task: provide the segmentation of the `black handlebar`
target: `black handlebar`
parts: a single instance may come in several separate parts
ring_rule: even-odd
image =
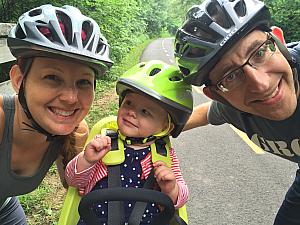
[[[175,209],[172,201],[168,196],[161,192],[153,190],[140,188],[123,188],[117,187],[119,188],[113,188],[101,189],[93,191],[89,193],[82,198],[78,208],[80,216],[83,218],[88,225],[97,225],[97,219],[95,215],[91,209],[91,205],[98,202],[105,201],[127,201],[127,200],[139,202],[153,202],[160,205],[164,207],[164,210],[157,215],[152,222],[151,225],[157,225],[168,224],[171,219],[174,215]]]

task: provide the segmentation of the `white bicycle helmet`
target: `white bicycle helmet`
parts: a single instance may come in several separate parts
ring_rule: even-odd
[[[72,6],[66,5],[62,7],[56,7],[49,4],[46,4],[31,10],[21,15],[16,26],[11,31],[8,38],[8,45],[13,55],[17,58],[22,57],[24,58],[36,56],[61,57],[66,57],[88,65],[101,75],[113,64],[109,57],[109,46],[105,37],[101,34],[99,26],[93,19],[81,14],[80,10]]]
[[[18,59],[18,63],[21,68],[25,78],[28,73],[34,57],[39,56],[68,59],[82,63],[93,68],[98,76],[103,75],[113,64],[109,57],[109,46],[105,37],[101,34],[99,26],[93,19],[81,14],[80,10],[72,6],[66,5],[62,7],[57,7],[47,4],[36,8],[32,9],[20,16],[17,25],[11,31],[7,40],[10,50],[14,56]],[[30,128],[29,130],[37,131],[47,136],[47,140],[51,141],[56,136],[43,129],[33,118],[27,104],[24,87],[24,78],[19,90],[18,97],[20,103],[27,117],[31,120],[32,124],[25,124]]]
[[[185,76],[187,81],[192,84],[200,86],[209,83],[208,75],[209,71],[213,68],[227,50],[235,44],[239,40],[251,31],[256,28],[267,31],[269,31],[270,14],[264,3],[258,0],[206,0],[200,5],[196,5],[190,8],[187,14],[185,23],[177,31],[175,39],[175,56],[177,64]]]

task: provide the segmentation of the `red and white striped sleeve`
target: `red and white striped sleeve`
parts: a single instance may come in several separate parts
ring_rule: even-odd
[[[175,175],[177,183],[179,188],[179,192],[176,204],[174,207],[176,208],[180,208],[181,207],[187,202],[189,194],[188,188],[183,178],[180,167],[179,162],[179,160],[173,148],[171,148],[170,152],[170,156],[172,161],[172,165],[171,168],[173,172]]]
[[[105,165],[103,163],[99,162],[95,163],[94,165],[87,169],[80,172],[77,171],[77,168],[78,156],[77,156],[71,160],[68,164],[65,171],[65,177],[68,184],[69,185],[78,188],[79,192],[80,195],[84,195],[91,191],[91,189],[95,186],[97,182],[107,176],[107,169]]]

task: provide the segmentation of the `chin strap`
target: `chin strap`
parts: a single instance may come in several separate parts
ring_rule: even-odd
[[[146,137],[147,138],[142,137],[138,138],[134,137],[129,137],[125,136],[118,130],[119,135],[120,139],[126,143],[127,145],[131,145],[144,144],[149,142],[154,141],[163,137],[164,137],[170,133],[171,129],[171,117],[168,113],[167,117],[168,119],[168,127],[162,131],[156,134]]]
[[[61,135],[54,135],[50,133],[41,127],[33,118],[28,108],[24,93],[24,84],[23,80],[19,90],[18,97],[20,103],[27,117],[31,122],[31,124],[30,124],[23,122],[23,124],[30,128],[24,128],[23,130],[38,132],[46,136],[47,137],[46,141],[50,141],[49,142],[54,140],[54,138],[59,136]]]
[[[35,121],[30,112],[28,108],[27,103],[25,96],[25,92],[24,88],[25,84],[26,76],[28,73],[32,64],[33,60],[33,58],[27,58],[25,63],[23,60],[24,65],[24,69],[23,74],[24,77],[20,86],[19,93],[16,95],[18,95],[18,99],[23,109],[23,110],[27,117],[31,122],[31,124],[30,124],[23,122],[23,124],[30,128],[24,128],[23,130],[29,131],[38,132],[45,135],[47,137],[46,141],[53,141],[55,137],[59,137],[61,135],[54,135],[50,133],[44,129]]]

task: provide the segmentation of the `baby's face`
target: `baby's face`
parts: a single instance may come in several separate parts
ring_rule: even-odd
[[[117,121],[120,132],[124,135],[128,137],[147,137],[158,133],[162,131],[167,128],[168,124],[167,112],[154,101],[152,99],[136,93],[130,92],[125,97],[119,109],[118,113],[118,117]]]

